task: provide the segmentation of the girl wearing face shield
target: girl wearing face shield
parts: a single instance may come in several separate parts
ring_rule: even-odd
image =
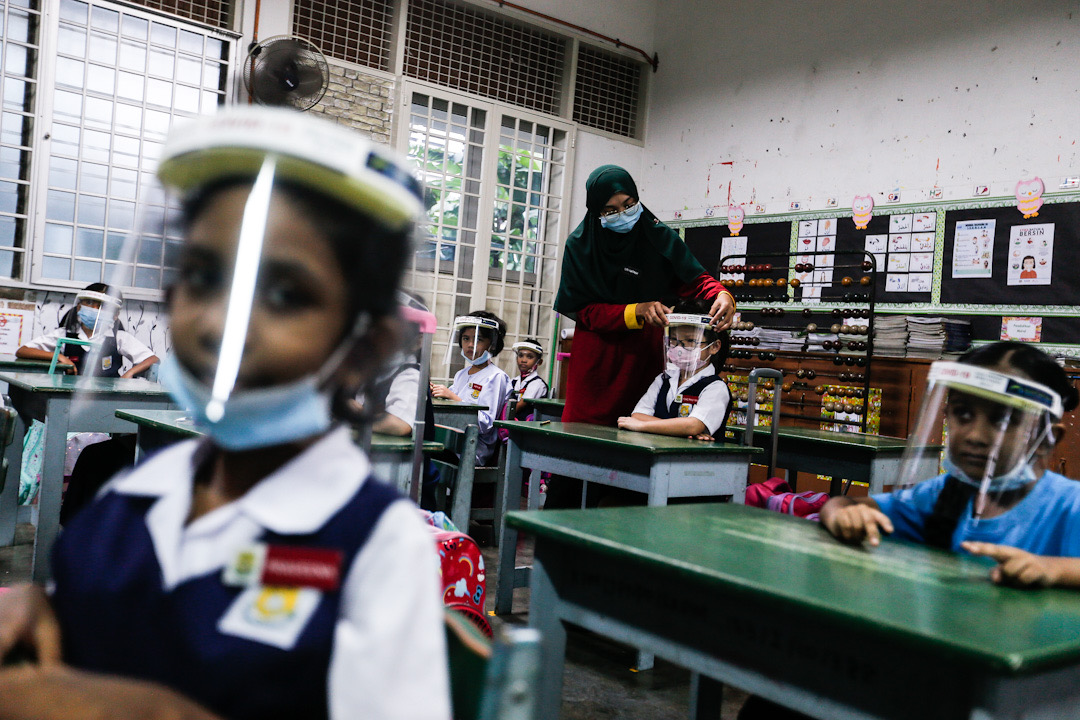
[[[821,522],[828,531],[845,542],[878,544],[881,533],[951,550],[989,556],[1000,563],[990,573],[994,582],[1022,586],[1080,586],[1080,484],[1046,469],[1054,445],[1063,438],[1062,414],[1078,406],[1077,392],[1060,366],[1042,352],[1024,343],[1002,342],[972,350],[955,363],[936,363],[930,368],[930,387],[908,448],[920,452],[943,416],[947,428],[945,474],[917,483],[905,461],[895,491],[866,498],[833,497],[821,510]]]
[[[5,717],[450,718],[449,697],[437,554],[414,505],[371,475],[371,464],[339,420],[397,348],[397,288],[407,255],[410,228],[422,208],[419,185],[399,159],[343,126],[285,109],[237,107],[195,120],[172,133],[163,150],[158,176],[182,197],[185,229],[178,272],[168,300],[173,351],[162,364],[161,381],[195,419],[206,438],[172,445],[114,481],[66,527],[54,550],[54,593],[25,588],[0,597],[0,656],[19,643],[30,646],[45,669],[0,672],[0,714]]]
[[[146,345],[125,330],[117,318],[123,302],[120,291],[103,283],[93,283],[77,294],[75,304],[63,317],[59,328],[35,339],[16,350],[16,358],[51,360],[58,342],[62,338],[90,341],[96,344],[89,347],[73,343],[65,344],[58,358],[59,363],[72,365],[74,374],[108,377],[122,377],[127,378],[139,376],[160,360]],[[126,364],[128,369],[121,374],[121,369]]]

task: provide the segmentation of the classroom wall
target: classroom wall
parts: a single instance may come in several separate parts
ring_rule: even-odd
[[[1080,4],[1073,0],[964,0],[892,2],[858,0],[760,1],[750,4],[721,0],[665,2],[656,22],[660,72],[654,75],[641,185],[650,207],[666,220],[681,210],[685,219],[705,217],[707,207],[725,209],[728,202],[764,205],[766,212],[784,212],[797,200],[804,210],[825,208],[829,196],[848,208],[854,195],[872,193],[880,203],[888,192],[899,188],[902,202],[925,201],[931,187],[942,187],[944,200],[970,197],[976,184],[989,184],[992,195],[1012,195],[1017,180],[1041,175],[1050,191],[1067,175],[1080,175],[1080,103]]]

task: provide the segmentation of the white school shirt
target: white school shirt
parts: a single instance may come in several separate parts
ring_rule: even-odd
[[[701,392],[696,403],[692,405],[688,416],[700,420],[706,427],[708,434],[715,435],[723,420],[730,400],[730,393],[726,383],[722,380],[712,383]],[[680,370],[672,365],[668,365],[665,372],[671,380],[666,402],[669,406],[678,394],[701,378],[716,374],[715,368],[710,364],[677,387]],[[632,412],[653,416],[655,411],[657,397],[661,386],[663,374],[656,377]]]
[[[124,330],[115,331],[110,330],[105,333],[104,337],[115,335],[118,351],[130,365],[126,366],[123,371],[142,362],[155,354],[152,350],[130,333]],[[65,328],[57,328],[45,334],[35,338],[26,344],[27,347],[46,351],[51,353],[56,349],[57,339],[68,336]],[[80,323],[78,331],[78,338],[84,340],[90,340]]]
[[[542,397],[546,397],[548,389],[546,384],[542,379],[538,380],[532,380],[540,377],[534,368],[526,377],[521,377],[520,374],[511,380],[511,390],[515,392],[521,387],[525,387],[524,394],[517,399],[533,399]]]
[[[406,422],[411,428],[416,420],[416,414],[420,376],[419,369],[413,368],[406,368],[396,375],[389,388],[384,407],[386,412]]]
[[[382,720],[449,720],[451,713],[439,565],[433,536],[410,501],[402,499],[389,505],[377,522],[344,581],[327,682],[330,719],[375,718]],[[282,534],[306,534],[316,531],[354,497],[371,473],[371,465],[362,451],[353,444],[348,427],[331,432],[234,501],[216,509],[185,526],[191,503],[193,478],[192,456],[200,440],[185,441],[162,451],[131,472],[112,481],[102,492],[160,497],[146,514],[146,523],[162,573],[164,587],[170,589],[191,578],[221,570],[268,530]]]
[[[490,459],[498,443],[498,435],[493,423],[500,415],[509,395],[509,376],[491,361],[486,367],[475,374],[468,375],[468,365],[456,374],[450,389],[456,395],[464,402],[480,404],[488,409],[478,411],[479,438],[476,461],[478,465],[485,465]]]

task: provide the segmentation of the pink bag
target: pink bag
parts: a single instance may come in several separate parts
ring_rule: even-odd
[[[779,493],[790,493],[791,489],[784,479],[777,477],[773,477],[763,482],[750,484],[745,491],[745,497],[744,501],[746,505],[763,508],[767,508],[769,498]]]
[[[818,511],[829,499],[828,493],[807,491],[798,493],[792,492],[790,487],[782,478],[774,477],[763,482],[750,485],[745,492],[744,503],[748,505],[767,509],[777,512],[793,515],[814,521],[819,521]]]

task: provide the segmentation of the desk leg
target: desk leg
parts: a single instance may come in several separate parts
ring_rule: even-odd
[[[42,466],[42,478],[38,500],[38,524],[35,537],[32,577],[35,582],[46,582],[51,578],[50,556],[58,531],[66,450],[67,432],[69,425],[70,399],[49,401],[45,421]]]
[[[690,709],[689,716],[690,720],[718,720],[721,716],[723,689],[722,683],[709,677],[692,671],[690,681]]]
[[[650,489],[647,502],[650,507],[666,506],[668,501],[670,470],[661,462],[655,462],[650,473]],[[635,667],[636,671],[644,671],[653,669],[655,664],[655,657],[653,653],[638,650]]]
[[[541,563],[534,560],[531,577],[531,594],[529,624],[540,632],[541,664],[537,698],[537,720],[557,720],[561,711],[563,678],[566,643],[566,630],[556,612],[558,596]]]
[[[500,615],[512,613],[513,592],[515,587],[515,569],[518,532],[506,525],[506,513],[512,500],[520,498],[522,481],[521,452],[520,446],[511,434],[506,451],[506,465],[503,478],[497,487],[496,502],[501,511],[498,525],[495,529],[499,544],[499,570],[497,579],[495,599],[495,613]]]
[[[13,442],[4,450],[4,458],[7,463],[7,471],[4,487],[0,495],[0,546],[10,546],[14,544],[18,513],[18,499],[21,476],[21,467],[23,448],[23,442],[27,427],[21,414],[16,414]]]

